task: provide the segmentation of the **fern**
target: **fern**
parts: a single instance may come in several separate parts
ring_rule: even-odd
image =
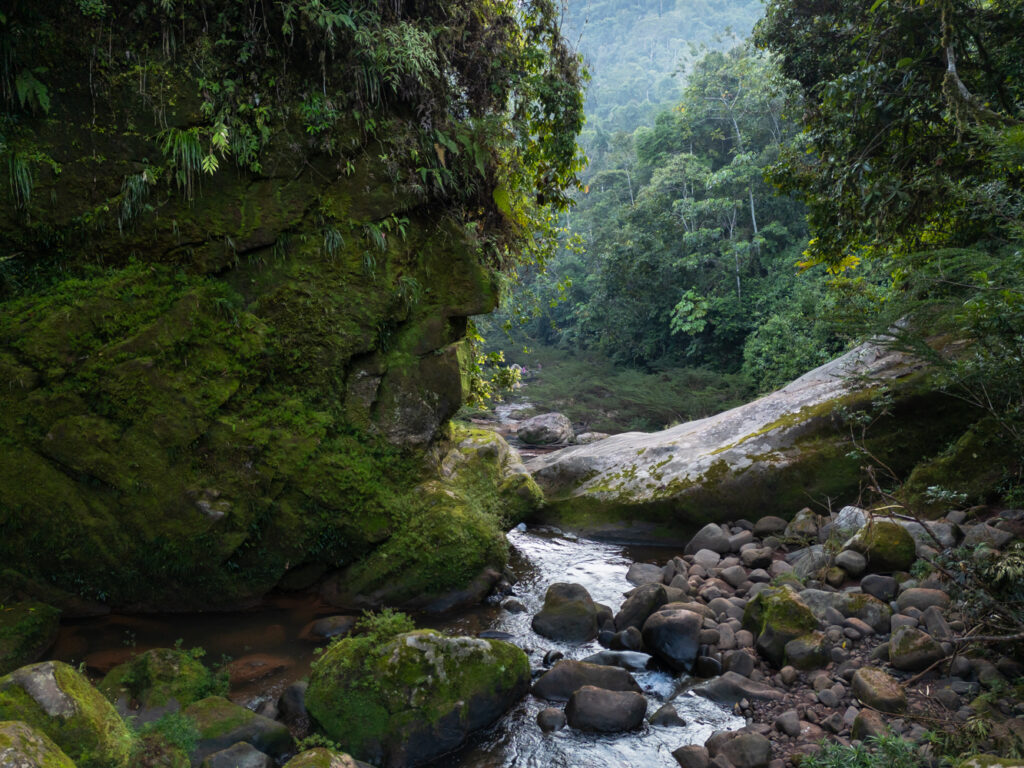
[[[31,168],[24,154],[12,152],[8,157],[9,179],[16,208],[23,210],[29,205],[34,184]]]
[[[126,176],[121,186],[121,204],[118,214],[118,230],[123,234],[125,230],[131,228],[141,213],[146,210],[149,191],[149,186],[154,180],[152,172],[147,169],[138,174]]]
[[[199,136],[199,128],[194,128],[183,130],[171,127],[163,132],[163,143],[162,150],[165,157],[169,160],[174,171],[174,177],[178,188],[188,200],[193,200],[195,192],[197,177],[203,170],[203,152]]]

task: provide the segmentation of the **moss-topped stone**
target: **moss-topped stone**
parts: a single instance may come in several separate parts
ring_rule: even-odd
[[[329,577],[322,588],[323,597],[333,605],[352,610],[373,609],[385,605],[434,611],[444,611],[479,603],[493,587],[509,555],[504,531],[536,509],[543,500],[540,490],[524,470],[519,455],[498,433],[455,424],[437,463],[437,478],[420,484],[411,495],[400,526],[389,539],[364,560]]]
[[[178,649],[163,648],[149,650],[130,660],[113,668],[97,686],[114,704],[121,716],[134,716],[140,724],[153,721],[170,712],[174,712],[214,693],[226,693],[226,681],[216,676],[192,653]]]
[[[755,635],[757,650],[774,665],[781,668],[785,662],[785,650],[787,643],[816,630],[820,624],[811,610],[788,584],[781,587],[764,589],[748,602],[744,611],[743,627]]]
[[[853,550],[865,556],[867,560],[867,571],[872,573],[901,571],[909,569],[916,560],[916,545],[914,539],[904,527],[892,521],[887,520],[873,519],[860,528],[854,536],[845,543],[844,548]]]
[[[320,747],[301,752],[286,763],[282,768],[374,768],[368,764],[355,759],[346,753],[339,752]]]
[[[130,763],[134,743],[133,736],[110,702],[72,667],[62,662],[47,661],[20,668],[0,679],[0,719],[22,721],[46,734],[81,768],[126,768]]]
[[[294,747],[292,736],[285,725],[257,714],[220,696],[210,696],[195,702],[183,710],[184,715],[193,720],[199,733],[198,743],[189,755],[193,765],[199,765],[209,755],[226,749],[239,742],[245,742],[273,758],[280,758]]]
[[[59,627],[60,610],[39,602],[27,601],[4,604],[0,609],[0,674],[4,674],[37,660],[51,647],[56,638]]]
[[[77,768],[72,760],[44,732],[19,721],[0,721],[0,764],[12,768]]]
[[[419,765],[460,746],[471,732],[490,725],[527,691],[530,679],[529,662],[522,650],[505,642],[465,637],[447,637],[429,629],[402,633],[390,638],[348,637],[333,644],[313,666],[306,698],[307,709],[329,737],[354,756],[390,768]]]
[[[892,714],[902,713],[906,709],[907,699],[905,691],[897,680],[878,667],[862,667],[855,672],[851,682],[853,695],[866,705],[883,713]]]
[[[1024,759],[1018,758],[1006,758],[988,754],[980,754],[968,757],[962,760],[957,764],[956,768],[1024,768]]]

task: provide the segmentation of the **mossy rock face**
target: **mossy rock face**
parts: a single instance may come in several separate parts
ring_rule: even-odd
[[[150,722],[169,712],[176,711],[212,694],[226,691],[226,680],[217,679],[194,655],[182,650],[165,648],[148,650],[131,660],[113,668],[98,685],[99,690],[111,700],[123,716],[131,715],[141,722]]]
[[[446,448],[438,460],[438,479],[420,484],[410,496],[408,517],[391,537],[363,561],[330,578],[321,592],[330,603],[348,609],[365,609],[388,605],[431,609],[435,604],[449,609],[457,604],[478,602],[495,582],[482,574],[497,574],[507,561],[508,547],[504,532],[539,506],[543,496],[531,478],[523,472],[518,453],[494,432],[454,424]]]
[[[784,648],[784,662],[800,670],[805,671],[824,668],[830,662],[829,651],[829,646],[823,633],[815,631],[789,641]]]
[[[420,120],[390,101],[374,113],[379,136],[341,104],[319,137],[307,132],[302,116],[310,94],[308,37],[317,25],[295,24],[296,43],[244,68],[245,81],[274,79],[273,93],[243,108],[260,112],[259,156],[248,162],[240,156],[246,120],[228,118],[232,146],[215,174],[204,173],[164,148],[175,135],[208,146],[213,125],[207,95],[225,107],[233,86],[211,96],[203,77],[238,63],[216,39],[238,41],[238,9],[233,6],[203,22],[183,14],[176,29],[202,48],[206,75],[180,56],[162,55],[167,8],[138,11],[120,3],[75,4],[37,0],[8,19],[26,70],[42,73],[53,102],[48,113],[14,106],[3,161],[26,160],[32,199],[18,202],[7,183],[0,188],[0,382],[0,560],[24,582],[121,608],[197,609],[250,604],[289,575],[351,566],[399,531],[413,515],[410,489],[424,481],[427,455],[464,399],[467,318],[493,310],[499,293],[486,246],[500,233],[466,205],[465,189],[435,190],[415,173]],[[90,75],[97,33],[108,25],[119,29]],[[281,34],[281,9],[271,4],[262,8],[265,35]],[[333,71],[346,88],[363,66],[341,56]],[[432,36],[432,9],[408,14],[410,27]],[[488,179],[499,154],[477,150]]]
[[[4,765],[13,768],[77,768],[73,762],[45,733],[19,721],[0,722],[0,757]]]
[[[505,642],[464,637],[446,637],[429,629],[400,634],[372,648],[358,638],[346,638],[332,645],[314,665],[306,698],[307,709],[329,737],[354,756],[376,765],[392,768],[419,765],[460,746],[470,733],[491,724],[528,691],[530,677],[529,662],[522,650]]]
[[[1000,427],[992,419],[983,419],[962,434],[946,451],[917,465],[900,491],[907,496],[908,506],[927,513],[931,517],[938,517],[950,508],[950,502],[938,500],[927,491],[932,488],[964,495],[964,504],[981,504],[993,501],[1008,467],[1005,443],[1000,436]]]
[[[785,662],[785,651],[787,643],[817,630],[819,624],[811,610],[793,589],[787,586],[763,590],[747,603],[743,618],[743,627],[754,634],[758,651],[776,667],[781,667]]]
[[[75,669],[61,662],[49,661],[23,667],[0,679],[0,719],[22,721],[48,735],[81,768],[118,768],[130,765],[134,744],[133,736],[112,705]]]
[[[287,762],[283,768],[372,768],[366,763],[354,759],[350,755],[320,747],[305,751],[297,755]]]
[[[875,519],[868,522],[845,544],[844,548],[852,549],[864,555],[867,559],[867,571],[872,573],[901,571],[909,569],[916,560],[916,544],[913,538],[905,528],[892,521]]]
[[[197,765],[210,754],[226,749],[239,742],[247,742],[257,749],[275,758],[279,758],[291,750],[294,744],[290,733],[285,725],[257,714],[220,696],[210,696],[192,704],[182,712],[194,721],[199,733],[199,742],[190,755],[193,765]]]
[[[60,610],[46,604],[28,601],[5,604],[0,610],[0,674],[5,674],[38,659],[55,641],[59,627]]]

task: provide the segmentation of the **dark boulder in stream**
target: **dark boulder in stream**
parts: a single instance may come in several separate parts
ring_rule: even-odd
[[[591,686],[584,686],[573,693],[566,707],[566,717],[569,725],[579,730],[602,732],[616,732],[635,729],[641,725],[647,708],[646,701],[641,694],[627,691],[613,691]]]
[[[571,660],[562,660],[537,680],[532,689],[534,695],[552,701],[567,701],[576,690],[588,685],[609,690],[641,692],[640,687],[630,673],[620,667],[606,666]]]
[[[543,608],[533,619],[532,626],[537,633],[554,640],[575,643],[587,642],[595,638],[598,632],[597,609],[590,595],[585,588],[577,584],[555,583],[550,586],[546,593]]]

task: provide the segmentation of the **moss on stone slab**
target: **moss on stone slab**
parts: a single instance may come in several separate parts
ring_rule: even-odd
[[[356,760],[347,754],[320,747],[302,752],[294,757],[285,764],[283,768],[362,768],[368,764]]]
[[[24,722],[12,721],[0,722],[0,753],[4,765],[19,768],[26,766],[33,768],[77,768],[72,760],[43,731],[33,728]]]
[[[818,621],[810,609],[789,585],[783,587],[764,589],[748,602],[743,614],[743,627],[754,634],[758,651],[777,667],[781,667],[785,660],[785,646],[791,641],[811,633],[818,628]]]
[[[889,520],[871,519],[848,542],[847,547],[863,554],[867,559],[867,568],[869,572],[889,572],[906,570],[916,561],[916,544],[912,536],[903,526]]]
[[[0,720],[21,720],[47,734],[81,768],[120,768],[130,765],[135,739],[111,704],[79,673],[63,662],[43,662],[21,668],[0,679]]]

